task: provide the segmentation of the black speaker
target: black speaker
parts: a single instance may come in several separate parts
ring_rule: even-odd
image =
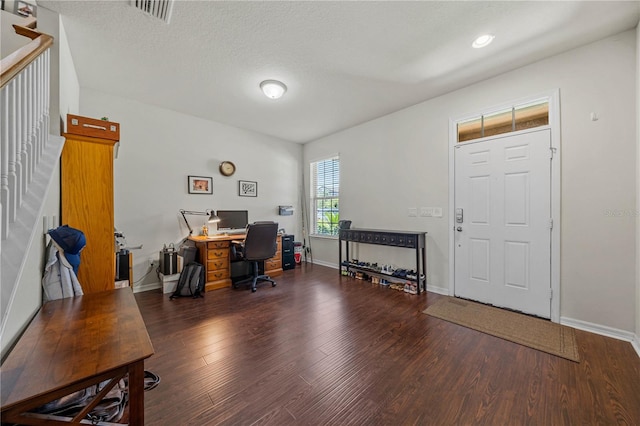
[[[117,253],[116,258],[116,281],[128,280],[130,279],[129,274],[129,252],[127,251],[125,252],[121,252]]]

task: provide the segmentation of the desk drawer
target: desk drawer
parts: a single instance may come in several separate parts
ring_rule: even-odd
[[[229,255],[229,250],[228,248],[225,248],[221,249],[208,249],[207,252],[207,258],[208,260],[217,259],[228,259]]]
[[[283,268],[282,267],[282,263],[280,259],[275,260],[274,258],[267,260],[264,263],[264,270],[266,271]]]
[[[207,273],[207,282],[216,281],[229,278],[230,276],[229,269],[223,269],[219,270],[209,271]]]
[[[207,271],[210,272],[223,269],[228,269],[228,261],[225,259],[213,259],[215,260],[211,260],[207,261]]]
[[[269,259],[276,260],[280,260],[282,255],[282,253],[278,251],[272,258]]]
[[[215,242],[208,242],[207,244],[207,248],[209,249],[213,249],[228,248],[229,246],[229,242],[227,241],[219,241]]]

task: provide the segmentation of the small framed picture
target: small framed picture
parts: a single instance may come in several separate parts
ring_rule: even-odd
[[[213,183],[212,181],[212,177],[192,176],[188,176],[188,192],[191,194],[212,194],[212,187]]]
[[[253,197],[257,197],[257,182],[249,181],[244,181],[240,180],[239,183],[239,196]]]
[[[23,1],[15,1],[15,13],[22,16],[27,17],[35,17],[36,15],[37,6]],[[4,4],[4,0],[2,3]]]

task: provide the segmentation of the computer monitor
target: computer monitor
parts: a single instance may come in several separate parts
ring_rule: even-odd
[[[243,229],[247,227],[248,221],[248,211],[244,210],[218,210],[216,213],[220,220],[218,223],[218,230],[229,229]]]

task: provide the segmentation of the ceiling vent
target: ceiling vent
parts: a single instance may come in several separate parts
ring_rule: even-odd
[[[173,6],[174,0],[131,0],[130,4],[138,9],[151,16],[159,19],[163,21],[168,24],[169,23]]]

